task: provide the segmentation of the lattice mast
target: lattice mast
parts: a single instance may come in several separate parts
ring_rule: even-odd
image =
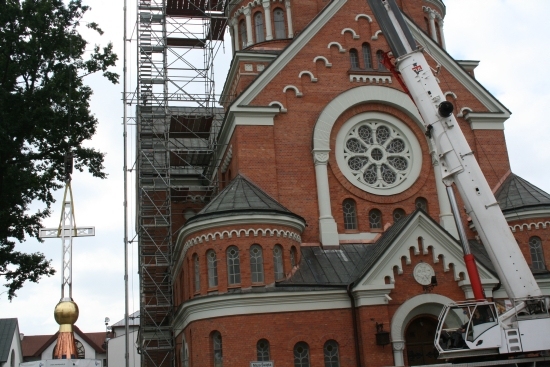
[[[138,80],[136,97],[137,137],[136,141],[137,193],[137,219],[140,283],[140,327],[139,346],[143,366],[173,366],[175,359],[174,349],[172,280],[174,233],[182,224],[180,207],[207,202],[216,191],[215,172],[218,160],[214,153],[222,114],[216,103],[213,61],[225,32],[226,20],[223,14],[223,0],[138,0],[137,28],[138,34]]]

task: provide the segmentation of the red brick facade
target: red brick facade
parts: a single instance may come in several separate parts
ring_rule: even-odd
[[[336,117],[328,137],[330,148],[327,170],[331,212],[339,234],[356,235],[356,241],[341,239],[340,243],[374,244],[394,222],[393,212],[402,208],[406,214],[414,213],[419,197],[427,201],[427,214],[435,221],[427,225],[437,229],[431,239],[441,238],[444,244],[419,245],[417,230],[432,231],[420,224],[400,246],[410,251],[401,258],[401,263],[377,274],[371,269],[347,287],[282,286],[274,279],[273,248],[281,245],[286,279],[291,279],[298,268],[312,266],[299,256],[303,247],[327,250],[321,242],[319,182],[312,155],[314,133],[323,110],[343,93],[364,86],[380,86],[403,92],[397,80],[387,83],[349,81],[351,75],[378,75],[391,77],[387,71],[377,69],[376,51],[389,48],[365,0],[349,0],[321,25],[315,23],[337,3],[324,0],[265,1],[272,15],[275,9],[290,10],[294,39],[275,39],[254,44],[238,53],[226,84],[223,105],[227,113],[225,129],[229,132],[223,159],[229,163],[218,172],[221,190],[238,175],[244,176],[290,211],[304,218],[306,226],[302,232],[277,220],[245,218],[239,222],[205,225],[195,230],[182,230],[177,246],[174,286],[177,366],[221,366],[215,356],[214,333],[220,332],[223,367],[246,366],[257,359],[257,342],[265,338],[269,343],[269,357],[277,367],[295,367],[294,349],[299,341],[309,345],[309,366],[324,366],[324,344],[331,339],[338,343],[339,367],[408,365],[405,329],[417,318],[438,319],[432,306],[444,300],[464,300],[466,296],[462,258],[453,258],[446,249],[459,245],[438,225],[442,211],[430,147],[423,130],[407,110],[383,100],[361,102],[346,108]],[[347,179],[336,161],[336,139],[341,127],[353,117],[366,112],[381,112],[396,118],[411,130],[421,149],[421,167],[419,176],[409,188],[392,195],[380,195],[360,189]],[[428,58],[448,98],[459,114],[458,121],[491,186],[496,188],[509,173],[510,167],[504,134],[500,128],[474,127],[475,122],[466,112],[507,114],[506,109],[490,95],[464,69],[459,76],[449,70],[458,63],[442,52],[448,60]],[[438,43],[431,41],[427,7],[443,15],[435,0],[402,0],[397,3],[418,27],[429,55],[442,45],[440,30]],[[509,222],[511,226],[518,225],[515,235],[526,258],[530,263],[529,238],[537,235],[544,245],[550,240],[544,217]],[[229,19],[237,24],[246,20],[245,8],[250,11],[253,31],[255,12],[265,13],[261,1],[243,0],[228,6]],[[438,286],[430,293],[415,280],[413,269],[420,262],[428,263],[436,271]],[[259,244],[263,251],[264,282],[251,282],[250,248]],[[228,283],[227,248],[235,245],[239,251],[241,283]],[[354,49],[360,53],[365,42],[371,46],[373,69],[366,69],[361,55],[358,69],[351,68],[349,50]],[[357,229],[345,229],[342,202],[352,198],[357,208]],[[216,253],[218,285],[210,288],[206,253],[211,250]],[[384,347],[376,344],[376,323],[391,331],[392,344]],[[275,101],[284,108],[268,122],[254,108],[269,107]],[[382,214],[382,229],[369,228],[369,211],[377,208]],[[235,110],[249,106],[250,115],[245,123]],[[396,319],[408,307],[414,308],[399,326]],[[195,289],[195,257],[198,258],[199,289]],[[475,238],[476,232],[468,226],[468,218],[463,216],[469,238]],[[493,274],[484,267],[490,285],[499,283]],[[382,264],[394,255],[389,249],[377,262]],[[299,44],[315,27],[319,27],[306,44]],[[426,306],[414,306],[413,299],[426,299]],[[297,48],[295,55],[287,60],[285,54]],[[294,251],[296,266],[292,267],[290,255]],[[269,72],[284,62],[277,74]],[[522,229],[522,223],[540,223]],[[545,251],[546,263],[550,262],[550,251]],[[374,284],[362,284],[367,279],[374,279]],[[491,108],[480,95],[494,103]],[[268,77],[262,86],[255,85]],[[274,59],[272,51],[280,51]]]

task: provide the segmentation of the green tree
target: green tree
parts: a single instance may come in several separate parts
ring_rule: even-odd
[[[94,135],[98,121],[91,113],[89,103],[92,92],[91,88],[84,84],[83,78],[90,74],[100,72],[113,83],[117,83],[118,75],[107,70],[118,60],[109,43],[104,49],[96,45],[92,52],[86,52],[87,42],[78,32],[83,15],[90,8],[81,4],[81,0],[72,0],[65,4],[62,0],[0,0],[0,276],[5,277],[9,300],[13,298],[26,281],[37,282],[43,276],[51,276],[56,272],[42,253],[27,254],[15,250],[16,241],[23,242],[28,236],[37,238],[42,220],[50,215],[53,200],[52,191],[62,188],[64,180],[63,164],[65,154],[70,151],[75,156],[74,168],[80,171],[87,169],[94,177],[105,178],[103,163],[104,154],[94,149],[82,147],[82,143]],[[42,203],[42,208],[34,213],[29,213],[29,205],[36,201]],[[98,32],[103,33],[95,22],[84,25]]]

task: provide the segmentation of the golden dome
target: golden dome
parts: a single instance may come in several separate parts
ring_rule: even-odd
[[[60,301],[56,306],[54,312],[54,317],[56,321],[59,325],[68,324],[73,325],[77,320],[79,315],[79,311],[78,307],[76,303],[72,301]]]

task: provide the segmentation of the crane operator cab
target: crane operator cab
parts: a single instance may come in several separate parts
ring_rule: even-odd
[[[435,337],[435,346],[439,353],[439,359],[467,357],[482,355],[520,353],[547,350],[549,346],[545,336],[550,326],[550,316],[548,312],[548,305],[549,301],[547,297],[532,297],[513,300],[514,307],[500,315],[494,302],[469,302],[453,303],[444,307],[440,315]]]
[[[498,312],[495,304],[491,302],[475,303],[472,302],[468,303],[455,303],[445,306],[440,314],[438,327],[436,333],[435,345],[439,352],[441,358],[448,358],[452,355],[453,357],[490,354],[498,354],[498,350],[501,346],[501,328],[499,324]]]

